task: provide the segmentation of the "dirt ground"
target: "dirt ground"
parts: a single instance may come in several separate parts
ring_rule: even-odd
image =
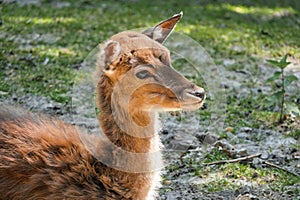
[[[295,194],[293,191],[300,187],[299,183],[288,188],[285,188],[285,192],[274,190],[267,185],[262,186],[247,180],[236,180],[239,187],[234,189],[226,188],[223,190],[213,192],[208,190],[203,186],[216,178],[212,176],[203,178],[200,174],[195,177],[193,168],[186,164],[186,160],[192,159],[200,161],[204,159],[207,154],[217,147],[228,153],[233,157],[240,157],[258,154],[261,154],[248,162],[255,167],[266,167],[264,162],[267,161],[283,168],[291,173],[300,174],[299,150],[292,147],[293,144],[299,144],[299,141],[291,137],[286,137],[282,131],[283,129],[277,131],[264,128],[241,127],[236,133],[225,132],[229,136],[225,139],[222,139],[201,125],[196,125],[198,119],[192,114],[180,113],[181,121],[178,121],[178,116],[170,115],[163,116],[163,128],[160,134],[165,147],[163,151],[167,170],[163,170],[164,179],[162,188],[160,192],[159,200],[165,200],[182,199],[186,200],[197,199],[222,199],[226,200],[237,199],[300,199],[299,194]],[[92,131],[97,129],[98,124],[94,117],[81,114],[74,111],[74,107],[64,105],[53,101],[46,97],[31,95],[22,95],[7,99],[1,99],[1,103],[9,105],[17,105],[25,109],[32,110],[33,112],[44,113],[48,115],[57,117],[66,122],[86,128]],[[240,88],[228,88],[228,90],[241,91],[237,95],[244,95],[245,89],[243,84],[232,84],[230,78],[227,82]],[[300,84],[296,83],[290,90],[299,90]],[[267,66],[261,65],[262,71],[269,74]],[[296,75],[300,77],[300,71],[291,68]],[[207,171],[213,171],[214,166],[207,166]],[[176,170],[170,170],[170,166],[176,166]],[[78,117],[74,123],[74,115],[80,116]],[[242,81],[234,80],[238,83],[242,83]],[[262,90],[270,90],[267,88],[262,88]],[[242,79],[247,78],[239,76]],[[295,122],[296,125],[300,123]]]
[[[273,74],[276,69],[265,63],[265,55],[278,55],[292,47],[297,48],[295,37],[289,38],[287,43],[280,41],[291,35],[278,28],[284,35],[271,32],[266,22],[274,23],[280,19],[283,26],[285,18],[292,17],[289,23],[299,29],[299,14],[291,12],[292,8],[288,5],[288,9],[276,11],[272,16],[273,9],[260,5],[262,9],[255,15],[251,15],[255,11],[252,4],[248,7],[242,3],[223,4],[218,7],[211,6],[203,7],[209,1],[203,1],[203,5],[196,1],[190,5],[184,1],[179,3],[183,8],[190,10],[190,21],[184,22],[181,29],[208,47],[208,51],[216,57],[214,67],[221,69],[220,77],[213,77],[215,81],[222,78],[222,86],[225,90],[225,107],[213,117],[208,113],[212,107],[217,108],[218,104],[210,99],[208,104],[201,111],[162,114],[161,118],[163,126],[160,135],[164,148],[165,167],[162,171],[163,181],[157,200],[235,200],[300,200],[300,139],[290,134],[294,131],[300,131],[300,123],[299,116],[292,116],[282,125],[270,125],[265,110],[261,109],[262,97],[271,96],[275,86],[265,84],[265,80]],[[18,92],[12,91],[10,85],[0,88],[0,104],[14,105],[30,111],[56,117],[68,123],[85,128],[92,132],[98,131],[98,123],[95,116],[74,104],[61,103],[43,95],[38,95],[19,88],[18,79],[12,77],[24,68],[29,70],[20,80],[32,73],[32,77],[28,76],[33,82],[40,77],[47,79],[46,86],[51,82],[48,71],[44,74],[35,74],[34,69],[41,72],[46,68],[63,72],[55,65],[64,65],[64,70],[79,71],[84,52],[89,52],[97,41],[99,32],[103,39],[119,30],[124,30],[131,21],[137,21],[134,27],[152,23],[152,18],[162,6],[156,5],[149,16],[136,12],[140,7],[135,7],[135,0],[124,11],[124,19],[133,13],[138,14],[136,18],[125,20],[115,20],[113,24],[109,18],[114,14],[116,9],[121,13],[119,6],[124,1],[115,1],[116,4],[98,2],[99,6],[94,14],[93,2],[84,0],[77,4],[71,1],[13,0],[0,0],[10,6],[7,12],[19,5],[15,18],[10,18],[11,12],[1,22],[0,26],[5,27],[6,32],[0,33],[0,39],[6,42],[8,50],[1,50],[3,61],[1,69],[6,80],[19,90]],[[44,1],[52,12],[60,9],[67,16],[77,12],[72,10],[84,5],[87,19],[78,19],[76,15],[63,21],[64,17],[51,21],[47,11],[43,12],[45,19],[39,19],[40,16],[25,16],[27,6],[35,8],[44,7]],[[295,57],[289,57],[290,64],[285,74],[294,74],[300,80],[300,59]],[[294,95],[288,100],[293,100],[299,107],[300,81],[296,81],[286,89],[287,94]],[[240,159],[251,155],[253,158],[227,164],[206,164],[216,161]],[[71,85],[71,81],[66,84],[70,77],[62,73],[60,86],[67,87]],[[193,6],[203,10],[212,9],[203,18],[198,16]],[[14,28],[9,20],[24,23],[26,27],[32,26],[33,34],[30,28],[25,32],[18,23]],[[181,73],[190,78],[194,72],[178,68]],[[67,27],[56,28],[65,22],[75,34],[66,35],[69,31]],[[194,56],[189,49],[186,56],[202,57],[197,50]],[[175,48],[180,45],[170,37],[170,44]],[[257,107],[256,117],[248,122],[249,116],[253,115]],[[278,112],[279,108],[275,107],[267,114]],[[66,94],[62,99],[72,93],[72,89],[68,88]],[[224,17],[221,11],[216,18],[213,14],[225,9]],[[225,32],[222,36],[214,35],[216,31]],[[177,2],[172,2],[172,9],[177,9]],[[250,105],[247,112],[244,108],[248,100]],[[287,176],[297,180],[290,184]],[[48,25],[53,26],[54,32],[48,31]],[[211,81],[208,76],[203,78],[205,82]],[[93,89],[88,87],[84,89],[87,93]],[[69,22],[74,18],[74,28]],[[275,173],[266,173],[272,170],[279,170]],[[102,19],[98,18],[103,14],[108,15]],[[65,57],[59,64],[55,62]],[[73,44],[72,48],[64,46]],[[260,23],[267,26],[256,26]],[[280,185],[280,181],[288,183]],[[257,43],[258,48],[252,48]],[[39,50],[34,47],[44,47]],[[102,20],[105,24],[98,24]],[[239,32],[236,27],[244,31]],[[39,56],[40,51],[45,53]],[[52,52],[47,52],[48,47]],[[10,78],[15,81],[9,82]],[[243,166],[245,171],[241,171]]]

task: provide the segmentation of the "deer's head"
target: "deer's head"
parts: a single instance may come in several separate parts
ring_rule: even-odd
[[[109,81],[113,87],[118,88],[112,95],[116,95],[113,99],[119,103],[128,106],[131,111],[135,113],[154,110],[164,111],[185,110],[193,110],[201,107],[205,98],[205,93],[204,89],[196,85],[188,80],[174,69],[171,64],[170,53],[162,44],[170,34],[182,16],[182,12],[141,33],[130,31],[126,31],[115,35],[105,44],[104,51],[104,75]]]

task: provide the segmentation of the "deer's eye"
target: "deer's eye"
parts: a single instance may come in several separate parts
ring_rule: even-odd
[[[150,72],[146,70],[143,70],[141,71],[137,73],[136,72],[136,77],[140,79],[144,79],[149,78],[154,76],[150,73]]]
[[[162,55],[161,54],[158,58],[160,62],[166,65],[169,65],[168,58],[166,56]]]

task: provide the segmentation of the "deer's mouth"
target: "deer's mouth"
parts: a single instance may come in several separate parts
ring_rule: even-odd
[[[191,110],[195,110],[201,108],[204,102],[204,100],[200,100],[196,102],[185,102],[181,103],[181,106],[180,106],[182,110],[191,111]]]
[[[204,90],[202,88],[194,91],[186,91],[183,96],[183,101],[180,102],[180,106],[182,110],[195,110],[201,108],[203,104],[206,97]]]
[[[178,87],[171,91],[171,89],[158,84],[146,84],[136,90],[132,95],[131,104],[135,106],[131,107],[137,110],[150,111],[165,111],[188,110],[195,110],[201,108],[203,104],[205,97],[205,93],[203,89],[194,85],[191,89],[184,89],[178,90]]]
[[[186,91],[182,94],[184,95],[177,95],[169,89],[168,89],[163,92],[157,92],[159,91],[151,92],[150,96],[153,98],[155,97],[159,97],[161,103],[163,102],[167,102],[169,103],[165,103],[162,107],[164,107],[166,111],[167,110],[171,111],[178,110],[187,110],[185,111],[195,110],[201,108],[203,104],[206,97],[204,90],[200,90],[202,91],[201,93],[193,91],[194,92]]]

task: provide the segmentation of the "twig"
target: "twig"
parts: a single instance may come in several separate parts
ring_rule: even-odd
[[[250,159],[261,156],[261,153],[259,153],[257,154],[251,155],[235,159],[227,160],[222,160],[209,163],[204,163],[205,166],[215,165],[229,163],[233,163],[242,161]]]
[[[263,161],[265,164],[278,169],[282,170],[294,175],[295,176],[299,177],[300,175],[299,174],[289,170],[281,167],[272,163],[271,163],[267,161]]]

